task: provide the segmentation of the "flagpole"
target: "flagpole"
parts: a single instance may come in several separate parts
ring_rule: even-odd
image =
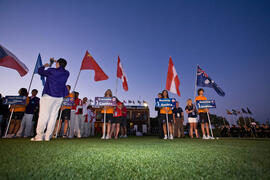
[[[74,92],[75,90],[75,89],[77,85],[78,80],[81,72],[81,70],[80,70],[77,77],[73,90]]]
[[[195,83],[194,97],[194,102],[196,105],[195,98],[196,100],[196,96],[197,82],[197,75],[198,63],[196,66],[196,70]]]
[[[33,72],[29,86],[27,92],[29,93],[32,83],[34,75],[34,70]]]

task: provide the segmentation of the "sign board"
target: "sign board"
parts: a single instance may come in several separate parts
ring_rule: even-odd
[[[198,109],[211,109],[216,108],[216,105],[215,100],[200,100],[196,102]]]
[[[114,97],[95,97],[95,106],[116,106],[116,98]]]
[[[156,98],[156,107],[175,107],[176,103],[176,99],[174,98]]]
[[[25,105],[26,103],[26,98],[28,97],[24,96],[6,96],[4,99],[4,104],[15,105]]]
[[[62,106],[71,107],[72,107],[74,102],[74,98],[72,97],[67,97],[63,99]]]

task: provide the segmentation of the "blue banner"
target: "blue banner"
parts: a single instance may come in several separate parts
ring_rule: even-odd
[[[175,107],[176,103],[176,99],[174,98],[156,98],[156,105],[154,106],[159,107]]]
[[[114,97],[95,97],[95,106],[116,106],[116,98]]]
[[[67,97],[63,99],[62,106],[71,107],[72,107],[74,102],[74,98],[72,97]]]
[[[26,103],[26,98],[28,97],[24,96],[7,96],[3,99],[5,99],[4,102],[4,104],[15,105],[25,105]]]
[[[198,109],[211,109],[216,108],[216,105],[215,100],[200,100],[196,102]]]

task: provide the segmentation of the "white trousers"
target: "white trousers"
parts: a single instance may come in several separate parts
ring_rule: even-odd
[[[69,138],[73,138],[74,136],[74,132],[75,118],[75,110],[71,110],[70,118],[69,125],[69,131],[68,135],[69,133]]]
[[[36,132],[37,132],[36,139],[43,139],[45,135],[45,139],[50,139],[53,132],[58,114],[58,112],[62,103],[63,99],[62,97],[58,98],[59,97],[53,97],[46,94],[45,94],[41,97],[40,102],[40,106],[39,117]],[[47,128],[46,132],[44,132],[46,128]]]
[[[81,136],[82,138],[84,127],[83,129],[84,125],[84,120],[85,120],[82,115],[83,114],[76,114],[75,116],[74,131],[75,135],[80,138]]]
[[[88,122],[84,122],[84,129],[83,133],[84,131],[83,137],[89,137],[90,135],[90,123]]]
[[[27,114],[25,113],[21,122],[20,129],[18,131],[16,135],[17,137],[21,137],[23,133],[24,138],[25,137],[30,137],[31,135],[32,128],[32,124],[33,114]]]

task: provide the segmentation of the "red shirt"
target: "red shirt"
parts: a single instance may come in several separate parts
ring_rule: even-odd
[[[82,100],[78,98],[79,99],[75,99],[74,102],[73,107],[72,105],[72,110],[75,110],[76,112],[76,114],[82,114]]]
[[[127,116],[127,110],[125,106],[123,106],[122,111],[122,116],[125,117]]]
[[[122,103],[119,102],[119,104],[118,102],[113,115],[115,117],[122,117],[123,116],[122,109],[121,110],[118,106]]]

